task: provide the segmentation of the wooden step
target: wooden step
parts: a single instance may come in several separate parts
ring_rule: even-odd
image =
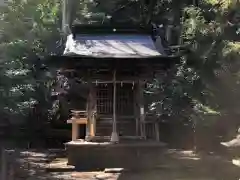
[[[107,136],[111,135],[112,131],[112,127],[97,127],[96,131],[96,135],[99,136]]]

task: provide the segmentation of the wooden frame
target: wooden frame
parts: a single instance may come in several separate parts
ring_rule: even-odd
[[[72,124],[72,141],[75,141],[79,139],[79,125],[86,125],[86,135],[85,139],[94,137],[95,135],[96,129],[95,114],[93,113],[90,114],[88,111],[74,111],[73,109],[72,114],[72,118],[68,120],[67,121],[68,124]]]
[[[134,113],[131,115],[121,115],[117,117],[116,109],[112,112],[108,115],[97,114],[97,95],[96,88],[94,84],[90,84],[89,89],[89,94],[87,102],[87,107],[86,111],[72,111],[72,118],[66,121],[72,124],[72,141],[78,140],[79,136],[79,125],[86,125],[86,133],[85,140],[92,140],[96,137],[97,139],[96,132],[96,121],[101,119],[101,121],[105,119],[112,125],[112,135],[117,136],[117,139],[112,139],[113,143],[118,141],[118,133],[122,132],[122,127],[128,126],[132,127],[131,119],[134,121],[135,118],[135,133],[129,133],[129,130],[126,131],[126,134],[122,134],[122,138],[130,137],[133,139],[137,139],[141,137],[143,139],[147,139],[149,136],[149,130],[147,124],[151,123],[151,128],[150,137],[159,142],[159,125],[157,121],[153,119],[153,120],[149,121],[150,117],[145,115],[144,102],[144,94],[143,90],[144,82],[140,80],[135,86],[133,90],[134,92],[133,105],[133,109]],[[115,103],[115,109],[116,107],[116,92],[112,94],[115,96],[115,101],[113,101],[113,109]],[[126,124],[131,123],[128,125]],[[119,127],[121,130],[120,132]]]
[[[88,121],[87,117],[86,116],[86,111],[72,111],[72,115],[73,115],[71,119],[66,121],[68,122],[67,123],[73,124],[72,125],[72,141],[77,141],[75,140],[79,139],[79,125],[84,124],[82,125],[87,125]]]

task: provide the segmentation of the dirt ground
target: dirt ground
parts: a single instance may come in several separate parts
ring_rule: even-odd
[[[226,157],[220,156],[213,154],[197,155],[190,151],[173,150],[165,149],[169,153],[163,157],[162,165],[153,169],[131,170],[117,169],[111,169],[103,171],[91,172],[76,172],[73,167],[66,166],[66,159],[60,151],[56,150],[16,150],[12,154],[7,156],[12,160],[8,160],[7,168],[8,170],[8,176],[9,180],[240,180],[240,168],[239,164],[233,165],[232,160]]]

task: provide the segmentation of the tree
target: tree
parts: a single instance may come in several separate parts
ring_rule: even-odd
[[[176,8],[176,2],[168,3],[163,3],[163,7],[167,5],[169,14],[173,13],[174,21],[174,25],[180,22],[181,26],[180,30],[182,45],[189,48],[189,53],[182,57],[182,63],[166,72],[165,76],[161,75],[154,80],[145,91],[149,94],[149,109],[156,114],[160,116],[160,120],[176,123],[189,124],[196,133],[196,128],[207,125],[213,129],[217,124],[217,120],[223,118],[227,113],[228,124],[232,124],[236,129],[236,123],[232,122],[234,111],[239,105],[235,97],[239,97],[238,88],[239,76],[237,76],[239,69],[239,64],[237,60],[239,59],[240,45],[238,41],[239,37],[239,5],[239,1],[217,1],[205,0],[195,4],[184,1],[177,2],[178,6]],[[209,139],[214,138],[212,133]],[[179,11],[183,14],[179,16]],[[158,12],[164,15],[164,12]],[[228,96],[225,94],[233,94]]]
[[[8,6],[1,8],[1,42],[0,46],[1,56],[1,62],[0,77],[2,93],[1,96],[1,108],[10,118],[12,117],[16,124],[20,119],[26,119],[31,109],[37,104],[41,106],[41,113],[47,115],[49,109],[49,105],[45,106],[49,100],[49,94],[51,82],[42,69],[43,66],[42,61],[46,55],[54,53],[60,39],[60,24],[61,26],[60,17],[61,9],[59,0],[14,0],[9,2]]]
[[[240,31],[239,16],[239,1],[235,0],[227,1],[206,0],[198,1],[181,0],[181,1],[156,0],[150,1],[138,0],[120,0],[109,3],[104,2],[100,0],[96,1],[92,1],[78,0],[76,6],[76,18],[79,23],[94,23],[88,18],[91,17],[101,23],[114,21],[121,22],[130,17],[132,22],[148,24],[150,21],[167,25],[173,25],[175,33],[177,37],[173,44],[181,43],[181,45],[189,47],[189,53],[182,57],[180,64],[167,71],[164,75],[156,76],[146,89],[148,95],[149,109],[156,114],[167,120],[181,120],[195,124],[195,118],[207,120],[206,115],[211,114],[217,115],[232,111],[233,107],[239,107],[239,103],[235,101],[236,97],[240,97],[238,89],[239,83],[239,64],[236,60],[239,58],[240,46],[238,40]],[[60,0],[11,0],[9,5],[1,10],[1,41],[0,45],[1,57],[0,71],[1,109],[11,117],[26,118],[33,107],[40,107],[40,113],[45,119],[51,109],[50,91],[53,80],[43,73],[43,59],[48,55],[54,53],[61,37],[61,7]],[[230,98],[224,98],[223,93],[223,89],[225,94],[231,91],[234,95]],[[208,121],[199,121],[203,124]]]

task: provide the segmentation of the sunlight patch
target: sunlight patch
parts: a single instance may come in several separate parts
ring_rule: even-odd
[[[238,159],[234,159],[232,160],[232,164],[234,164],[236,166],[240,167],[240,158]]]

